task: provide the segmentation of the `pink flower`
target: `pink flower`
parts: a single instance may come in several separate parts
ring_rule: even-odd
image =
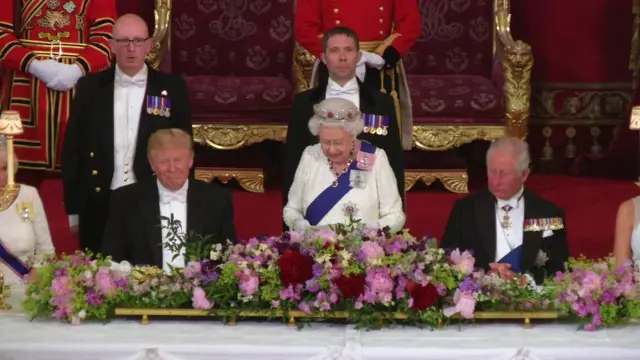
[[[115,282],[111,276],[109,267],[101,267],[98,271],[95,277],[95,281],[99,289],[101,294],[107,297],[115,295],[116,286]]]
[[[192,305],[194,309],[203,310],[209,310],[214,306],[214,302],[208,300],[205,292],[201,287],[197,287],[193,289]]]
[[[184,269],[184,274],[185,278],[192,278],[197,276],[201,271],[201,263],[197,261],[190,261]]]
[[[247,273],[241,275],[239,286],[240,291],[243,296],[253,296],[257,292],[259,284],[259,278],[253,274],[245,274]]]
[[[366,241],[362,243],[359,256],[360,260],[366,262],[370,263],[376,260],[381,258],[385,256],[384,250],[378,243],[370,241]]]
[[[450,317],[457,313],[459,313],[463,318],[470,319],[474,317],[474,313],[476,301],[472,292],[462,292],[458,289],[454,294],[454,298],[455,306],[446,308],[443,310],[444,316]]]
[[[51,286],[51,291],[54,296],[63,296],[68,294],[71,290],[71,282],[69,276],[60,276],[52,280]]]
[[[465,275],[471,274],[474,270],[475,260],[469,251],[465,251],[462,253],[460,253],[459,248],[450,253],[450,260],[454,263],[454,268],[460,271]]]
[[[391,303],[394,286],[394,281],[390,276],[387,268],[370,268],[367,272],[366,281],[367,285],[365,289],[365,295],[364,297],[367,302],[373,303],[377,300],[384,304]]]

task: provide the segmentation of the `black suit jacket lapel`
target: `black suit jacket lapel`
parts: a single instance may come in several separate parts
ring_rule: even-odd
[[[487,256],[487,262],[490,263],[495,262],[497,234],[496,232],[495,203],[495,198],[488,191],[484,191],[475,203],[475,210],[477,229],[484,245]],[[486,264],[479,264],[480,267]]]
[[[151,254],[153,254],[154,265],[162,267],[163,263],[163,248],[162,246],[163,236],[160,217],[160,210],[159,191],[156,183],[157,179],[153,176],[151,180],[146,180],[145,186],[143,188],[144,193],[140,201],[140,210],[144,220],[143,226],[146,230],[147,240],[149,244]]]
[[[100,86],[101,91],[96,100],[99,105],[96,108],[97,113],[95,115],[100,119],[99,123],[103,125],[101,130],[103,147],[105,149],[106,163],[113,167],[114,161],[114,150],[115,145],[114,134],[115,119],[114,110],[114,94],[115,72],[115,67],[111,67],[109,71],[105,75],[103,82]]]
[[[366,114],[381,114],[381,109],[378,109],[375,101],[373,97],[370,92],[363,83],[358,80],[359,92],[359,98],[360,104],[359,109],[361,113]]]
[[[529,270],[534,264],[540,249],[543,231],[523,231],[523,243],[522,245],[523,249],[521,262],[523,271]],[[523,227],[527,219],[537,218],[539,216],[535,202],[530,193],[525,188],[523,195],[525,209],[524,210],[524,220]]]
[[[187,193],[187,227],[186,231],[187,235],[204,235],[204,225],[202,215],[203,207],[201,206],[202,196],[200,193],[198,184],[190,178]]]

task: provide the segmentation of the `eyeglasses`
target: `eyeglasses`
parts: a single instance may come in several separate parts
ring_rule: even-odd
[[[119,45],[125,47],[132,43],[136,46],[140,46],[144,45],[146,41],[150,39],[150,37],[146,38],[142,38],[128,39],[114,39],[115,42]]]

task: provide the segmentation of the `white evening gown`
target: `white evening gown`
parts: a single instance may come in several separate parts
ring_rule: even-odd
[[[359,219],[370,228],[383,228],[387,226],[394,232],[401,230],[405,222],[405,215],[402,208],[402,202],[397,190],[396,180],[384,150],[377,148],[375,152],[375,161],[371,170],[366,177],[363,187],[351,189],[320,221],[316,226],[322,226],[346,223],[348,216],[345,211],[348,204],[354,206],[357,210],[354,218]],[[307,209],[317,196],[330,186],[335,178],[331,171],[326,157],[321,150],[320,145],[316,144],[305,149],[295,175],[294,180],[288,195],[288,201],[283,211],[284,221],[290,229],[301,231],[310,226],[305,216]]]
[[[51,254],[55,252],[52,242],[50,232],[41,199],[36,188],[26,185],[20,185],[20,191],[13,203],[6,209],[0,212],[0,239],[5,247],[13,256],[17,257],[24,263],[30,266],[37,265],[45,254]],[[17,288],[22,287],[23,282],[20,276],[0,259],[0,271],[4,274],[5,284]]]

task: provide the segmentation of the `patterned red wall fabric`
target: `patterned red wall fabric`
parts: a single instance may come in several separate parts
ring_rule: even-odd
[[[422,15],[422,33],[420,38],[404,61],[405,66],[409,74],[445,74],[476,75],[490,78],[491,74],[493,56],[492,52],[493,46],[492,28],[493,20],[493,1],[489,0],[420,0],[419,5]]]

